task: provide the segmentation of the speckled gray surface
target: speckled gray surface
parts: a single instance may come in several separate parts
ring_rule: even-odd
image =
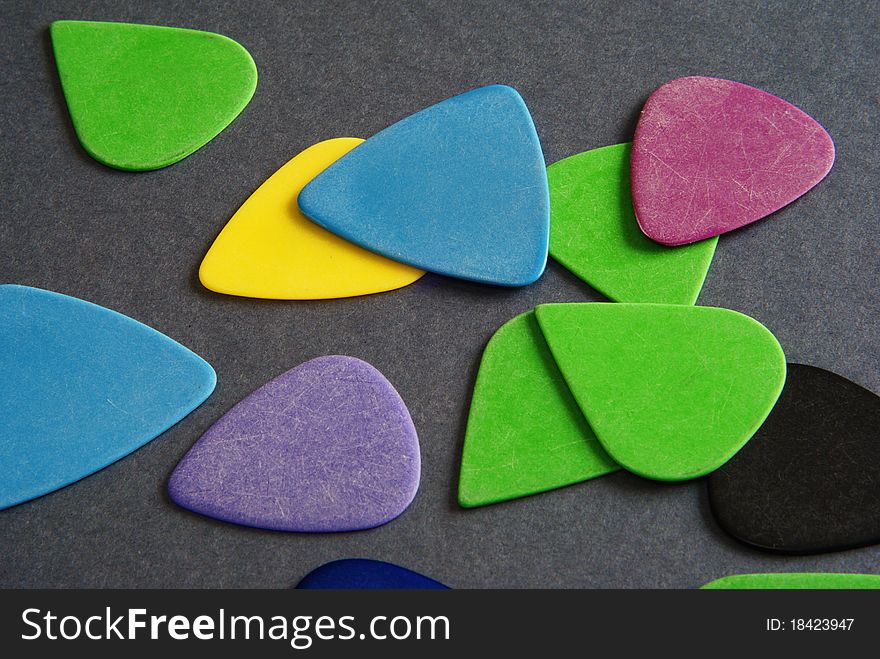
[[[304,303],[252,301],[211,294],[198,284],[199,260],[238,205],[282,163],[317,140],[344,135],[367,136],[419,108],[478,85],[498,82],[516,86],[533,112],[548,163],[587,149],[630,139],[639,108],[653,88],[676,75],[703,74],[735,79],[784,97],[818,119],[835,138],[838,162],[819,187],[773,217],[722,238],[700,302],[748,312],[775,332],[791,360],[822,366],[880,393],[880,302],[878,298],[878,100],[875,69],[880,59],[880,11],[875,3],[647,3],[618,1],[589,3],[292,3],[66,2],[2,3],[0,134],[0,280],[47,288],[100,303],[147,323],[198,352],[217,369],[216,393],[187,419],[137,453],[71,487],[0,514],[0,586],[185,586],[288,587],[324,561],[353,556],[393,561],[456,587],[692,587],[733,572],[827,570],[878,572],[880,547],[797,558],[761,554],[728,538],[710,519],[704,483],[669,485],[618,474],[539,496],[475,510],[459,510],[454,497],[467,406],[479,356],[488,337],[504,321],[540,302],[597,300],[601,297],[553,262],[538,283],[522,289],[492,288],[430,275],[400,291],[350,300]],[[328,535],[292,535],[238,527],[202,518],[174,506],[165,495],[166,480],[182,455],[221,414],[261,384],[311,357],[342,353],[365,359],[385,374],[408,404],[421,439],[422,486],[411,508],[399,519],[374,531]],[[165,170],[137,175],[109,170],[88,158],[76,142],[61,97],[48,44],[47,26],[55,18],[122,20],[214,30],[238,40],[252,52],[261,77],[254,100],[227,130],[195,155]]]

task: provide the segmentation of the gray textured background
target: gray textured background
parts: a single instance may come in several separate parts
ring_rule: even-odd
[[[429,104],[481,84],[506,82],[520,90],[533,113],[549,163],[577,152],[630,139],[637,113],[650,91],[670,78],[694,73],[727,77],[768,90],[796,104],[825,125],[837,144],[837,161],[829,177],[807,196],[763,222],[723,237],[699,302],[744,311],[774,330],[790,359],[826,367],[880,393],[878,273],[878,11],[876,2],[706,3],[528,3],[224,2],[198,6],[175,2],[3,2],[0,89],[0,280],[46,288],[94,301],[147,323],[196,351],[214,366],[220,379],[214,396],[180,424],[128,458],[64,490],[0,513],[0,586],[287,587],[324,561],[357,555],[399,562],[456,587],[691,587],[729,573],[768,570],[880,571],[880,547],[802,558],[767,556],[725,537],[710,518],[704,483],[658,484],[623,473],[546,494],[470,511],[458,509],[454,498],[469,393],[484,343],[503,321],[542,302],[600,300],[599,295],[552,261],[540,282],[522,289],[493,288],[429,275],[404,290],[356,299],[300,303],[244,300],[210,293],[199,285],[196,274],[201,258],[232,213],[278,166],[317,140],[346,135],[364,137]],[[414,504],[399,520],[376,530],[342,535],[295,535],[240,528],[193,515],[172,505],[163,490],[171,470],[205,429],[236,402],[269,379],[311,357],[338,352],[366,359],[388,376],[408,404],[421,437],[423,482]],[[57,18],[131,21],[205,29],[230,36],[250,49],[261,75],[255,98],[238,119],[213,142],[175,166],[152,173],[122,174],[91,161],[75,140],[54,70],[46,27]]]

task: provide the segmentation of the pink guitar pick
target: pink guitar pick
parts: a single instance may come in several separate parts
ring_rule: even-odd
[[[793,105],[766,92],[732,81],[706,77],[683,77],[665,83],[652,94],[643,108],[635,133],[631,159],[632,200],[638,222],[645,235],[666,246],[686,244],[728,232],[761,219],[803,195],[825,177],[834,162],[834,143],[819,123]]]

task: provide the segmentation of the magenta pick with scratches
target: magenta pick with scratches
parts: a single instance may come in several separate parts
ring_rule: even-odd
[[[420,481],[420,451],[416,431],[405,404],[389,381],[371,365],[352,357],[332,356],[315,358],[279,376],[251,394],[223,416],[199,439],[173,472],[167,490],[176,504],[198,513],[232,523],[275,530],[309,532],[353,531],[375,527],[397,518],[413,500]]]
[[[640,228],[650,238],[665,245],[687,244],[728,232],[761,219],[799,198],[823,179],[832,167],[835,151],[832,139],[819,123],[793,105],[766,92],[737,82],[707,77],[683,77],[665,83],[652,94],[645,105],[636,128],[631,157],[631,178],[633,205]]]

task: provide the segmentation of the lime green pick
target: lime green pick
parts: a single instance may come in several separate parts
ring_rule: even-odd
[[[769,573],[767,574],[746,574],[730,576],[715,580],[702,586],[701,589],[875,589],[880,589],[880,575],[859,574],[821,573]]]
[[[74,127],[82,146],[92,157],[106,165],[123,170],[153,170],[170,165],[191,154],[216,136],[239,114],[252,98],[257,82],[256,67],[249,53],[235,41],[214,33],[178,28],[120,23],[61,20],[53,23],[50,30],[59,75]]]
[[[534,312],[529,311],[509,321],[496,332],[485,349],[474,389],[465,438],[458,497],[462,507],[475,507],[546,491],[590,479],[620,469],[599,445],[558,371],[535,319]]]
[[[773,334],[757,321],[738,312],[719,308],[655,304],[591,303],[539,305],[535,315],[557,364],[574,397],[606,452],[621,466],[641,476],[664,481],[686,480],[705,475],[725,463],[749,440],[771,410],[783,386],[786,373],[785,356]]]
[[[639,228],[632,206],[629,171],[631,144],[625,143],[587,151],[554,163],[547,170],[551,203],[550,254],[573,273],[612,300],[623,302],[654,302],[692,305],[698,297],[717,245],[717,237],[680,247],[663,246],[647,238]]]

